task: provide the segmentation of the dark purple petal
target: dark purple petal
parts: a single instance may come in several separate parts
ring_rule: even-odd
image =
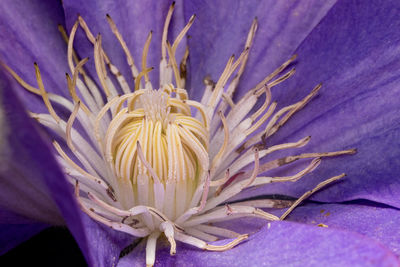
[[[191,86],[194,90],[191,94],[196,100],[200,97],[204,87],[203,82],[204,77],[209,74],[215,80],[219,78],[229,57],[234,53],[237,57],[244,48],[244,44],[253,19],[258,16],[258,30],[254,41],[254,45],[250,52],[248,67],[244,74],[240,84],[241,95],[255,85],[290,57],[298,46],[323,17],[336,1],[260,1],[256,0],[248,1],[206,1],[191,1],[185,2],[185,16],[188,17],[195,12],[197,19],[190,33],[191,37],[189,41],[190,49],[190,56]]]
[[[21,216],[9,211],[1,210],[0,211],[0,255],[5,253],[12,249],[16,246],[25,241],[47,227],[47,225],[42,223],[38,223]]]
[[[65,222],[75,237],[90,264],[96,257],[89,248],[87,237],[83,229],[82,213],[78,208],[72,194],[73,188],[66,180],[64,176],[50,151],[50,145],[45,142],[37,128],[24,112],[21,104],[13,93],[13,89],[0,71],[0,104],[1,140],[0,159],[1,163],[0,172],[0,202],[2,207],[15,213],[30,218],[50,223],[61,224]]]
[[[0,204],[2,208],[23,216],[49,223],[62,224],[63,220],[59,213],[56,205],[50,195],[45,179],[56,179],[62,181],[64,178],[48,151],[48,146],[35,140],[40,138],[31,122],[24,113],[21,106],[13,94],[12,90],[4,76],[0,76],[0,99],[1,115],[0,119],[1,130],[0,169]]]
[[[373,240],[351,232],[311,226],[288,222],[273,222],[270,227],[266,226],[257,233],[253,235],[246,241],[234,248],[225,252],[207,252],[178,243],[176,256],[170,256],[167,244],[163,242],[157,252],[156,266],[260,266],[379,266],[398,266],[399,262],[396,256],[388,249]],[[143,242],[134,252],[121,259],[119,266],[143,266],[145,261]]]
[[[331,229],[341,229],[359,233],[380,242],[397,254],[400,255],[400,242],[398,234],[398,226],[400,222],[400,211],[389,207],[369,205],[349,204],[308,204],[298,208],[288,217],[288,220],[297,222],[317,225],[318,224],[325,224]]]
[[[319,96],[297,115],[271,139],[269,144],[294,141],[311,134],[312,142],[300,151],[317,152],[334,151],[353,147],[358,149],[358,154],[324,161],[318,171],[294,184],[268,186],[263,189],[249,191],[247,195],[279,193],[298,196],[311,188],[324,179],[345,172],[349,175],[342,181],[315,195],[315,199],[323,201],[341,201],[362,198],[400,207],[399,195],[400,185],[398,175],[400,171],[399,120],[400,65],[399,60],[400,50],[396,48],[400,40],[397,29],[400,25],[400,3],[396,1],[370,1],[366,4],[359,1],[340,1],[332,8],[321,22],[301,45],[297,52],[299,56],[296,75],[281,86],[273,90],[279,103],[283,106],[293,103],[306,95],[308,91],[320,82],[324,84]]]
[[[41,70],[44,82],[45,88],[49,91],[62,95],[68,95],[68,91],[66,86],[65,73],[68,71],[66,57],[66,45],[62,39],[56,25],[64,23],[64,16],[60,1],[22,0],[6,0],[0,2],[0,39],[0,60],[4,62],[20,75],[26,81],[36,88],[37,85],[33,63],[37,62]],[[24,90],[18,90],[17,93],[21,98],[26,106],[33,111],[42,111],[46,110],[40,98],[29,93]]]
[[[158,88],[158,70],[161,57],[161,39],[164,22],[170,3],[169,1],[130,1],[118,2],[110,0],[104,1],[65,0],[63,2],[68,30],[70,30],[75,22],[79,13],[86,22],[94,35],[101,34],[104,49],[114,65],[116,65],[127,80],[131,88],[133,88],[133,80],[127,64],[125,55],[119,43],[111,31],[106,19],[106,14],[109,14],[116,24],[126,43],[130,50],[137,67],[141,70],[142,51],[149,32],[153,31],[152,40],[147,61],[147,67],[155,67],[150,76],[154,87]],[[89,57],[93,60],[93,47],[82,32],[78,32],[76,43],[77,50],[81,57]],[[182,24],[183,16],[178,16],[183,6],[179,6],[175,18],[175,25],[171,25],[171,28]],[[98,75],[93,75],[96,79]]]
[[[86,252],[86,257],[90,256],[90,266],[99,266],[103,267],[114,266],[116,265],[119,259],[120,252],[125,248],[134,241],[134,237],[128,235],[112,229],[102,224],[96,222],[91,219],[84,214],[82,219],[83,225],[83,230],[85,234],[87,241],[88,249]],[[74,235],[78,243],[81,247],[82,241]]]
[[[21,243],[25,242],[27,240],[38,233],[42,230],[48,226],[40,223],[35,224],[0,224],[0,255],[2,255],[15,247]]]

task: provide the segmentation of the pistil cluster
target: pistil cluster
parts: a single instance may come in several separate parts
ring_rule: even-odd
[[[321,85],[317,86],[299,102],[277,110],[277,103],[271,101],[271,89],[295,74],[295,69],[285,70],[297,57],[292,57],[245,94],[236,104],[232,99],[245,67],[257,28],[257,19],[252,22],[242,54],[230,57],[218,81],[205,80],[205,90],[200,102],[189,99],[185,86],[186,63],[189,53],[188,47],[179,68],[176,57],[177,48],[194,21],[194,15],[172,44],[167,41],[167,34],[174,8],[172,4],[167,15],[161,42],[160,85],[154,90],[148,75],[151,70],[146,64],[152,33],[148,36],[143,51],[140,71],[115,23],[106,15],[111,29],[123,49],[135,83],[130,86],[102,47],[101,35],[94,36],[83,18],[79,16],[68,36],[61,26],[61,32],[68,45],[68,59],[71,75],[66,74],[71,100],[45,91],[38,65],[35,65],[38,88],[28,84],[6,65],[2,64],[25,89],[41,97],[48,110],[48,114],[30,113],[32,117],[64,139],[65,143],[53,142],[59,162],[66,176],[75,188],[76,198],[82,210],[95,220],[116,230],[124,232],[136,237],[146,237],[146,264],[151,267],[155,261],[157,239],[164,235],[170,244],[170,255],[176,254],[176,240],[207,250],[222,251],[232,248],[248,236],[231,230],[219,227],[218,222],[245,217],[258,217],[270,221],[282,220],[307,197],[324,186],[341,178],[344,174],[329,178],[293,202],[267,199],[230,203],[229,200],[247,188],[278,182],[295,182],[318,167],[322,158],[355,153],[354,149],[334,152],[299,154],[262,163],[259,160],[276,151],[302,147],[310,141],[309,135],[295,142],[265,147],[265,140],[276,133],[293,115],[301,109],[318,93]],[[88,59],[80,60],[73,48],[75,34],[79,28],[83,30],[89,42],[93,44],[94,60],[100,86],[95,83],[86,72],[84,66]],[[268,171],[293,162],[299,159],[309,159],[309,164],[305,168],[291,176],[276,177],[264,176]],[[52,106],[55,102],[71,112],[68,120],[63,120]],[[280,218],[260,208],[288,207],[286,211]],[[231,239],[223,245],[213,245],[208,243],[220,239]],[[262,105],[254,112],[254,106],[264,98]]]

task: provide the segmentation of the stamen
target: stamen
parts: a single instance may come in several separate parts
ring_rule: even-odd
[[[64,25],[59,24],[58,27],[59,32],[60,32],[63,39],[68,46],[69,41],[69,37],[64,27],[62,26]],[[74,49],[72,49],[72,56],[76,64],[79,62],[79,59]]]
[[[106,78],[107,76],[101,51],[101,35],[99,34],[96,38],[94,44],[94,56],[96,71],[101,84],[104,91],[108,99],[111,95],[110,90],[106,82]]]
[[[154,170],[151,166],[147,161],[144,156],[139,141],[137,141],[137,149],[138,155],[142,163],[147,169],[151,175],[154,179],[153,181],[159,184],[161,183],[161,182],[158,176]]]
[[[245,234],[237,237],[237,238],[230,242],[224,245],[219,246],[215,245],[206,244],[205,249],[211,251],[225,251],[230,249],[237,245],[244,240],[248,238],[248,236],[249,235]]]
[[[145,69],[141,71],[135,79],[135,91],[138,91],[140,89],[141,85],[141,79],[142,77],[147,75],[150,71],[154,69],[154,67],[150,67],[150,68]]]
[[[185,52],[181,61],[180,66],[180,76],[181,78],[182,88],[185,88],[186,83],[187,69],[186,64],[187,66],[187,61],[189,54],[189,47],[187,46],[186,45]]]
[[[207,178],[204,184],[202,199],[201,200],[200,205],[197,210],[197,212],[201,212],[204,209],[206,202],[209,190],[210,184],[211,180],[210,182],[211,176],[210,177],[210,172],[209,170],[207,177]]]
[[[41,76],[39,68],[37,64],[38,63],[34,63],[36,77],[38,84],[39,89],[40,91],[40,95],[42,96],[44,104],[45,104],[50,114],[54,119],[57,123],[61,120],[59,116],[56,113],[54,109],[49,100],[49,98],[46,91],[45,90]]]
[[[201,225],[196,226],[195,228],[205,232],[208,233],[220,236],[227,238],[236,238],[241,235],[235,232],[224,228],[208,225],[201,224]]]
[[[77,150],[73,144],[71,136],[71,130],[76,117],[81,106],[81,105],[80,101],[78,101],[75,106],[73,111],[70,116],[67,122],[66,131],[66,138],[68,147],[73,151]]]
[[[88,60],[88,58],[84,58],[83,60],[78,63],[74,71],[72,81],[68,74],[66,74],[67,81],[68,85],[69,92],[72,98],[75,103],[82,102],[82,100],[78,97],[76,93],[76,89],[75,89],[79,71],[82,67]],[[88,107],[83,103],[81,103],[81,107],[84,112],[89,116],[92,114]]]
[[[162,59],[166,59],[166,52],[167,46],[166,48],[167,40],[168,30],[169,26],[172,16],[174,10],[175,2],[172,2],[167,14],[164,25],[162,39],[161,44],[162,52],[161,50],[162,58]]]
[[[307,198],[311,195],[325,186],[342,178],[347,175],[343,173],[343,174],[330,178],[320,183],[314,188],[312,190],[308,191],[305,193],[298,199],[295,202],[280,218],[280,220],[284,220],[303,200]]]
[[[192,15],[189,20],[189,21],[182,31],[179,34],[175,40],[172,46],[172,51],[175,56],[176,52],[176,51],[179,44],[182,40],[183,38],[186,34],[192,25],[196,16],[194,15]],[[182,87],[177,87],[180,88]]]
[[[249,181],[244,187],[248,187],[249,186],[254,182],[256,178],[258,173],[259,173],[259,155],[258,150],[256,147],[254,150],[254,166],[253,173],[250,178]]]
[[[109,14],[106,14],[107,20],[109,24],[112,31],[116,37],[122,47],[127,59],[127,62],[131,70],[132,76],[134,80],[138,75],[139,73],[137,68],[134,63],[134,60],[127,45],[119,31],[115,23]]]
[[[170,243],[171,246],[170,251],[170,255],[175,255],[176,253],[176,243],[174,237],[174,230],[172,225],[170,222],[166,221],[166,222],[161,223],[160,227],[161,229],[164,233]]]
[[[160,232],[156,231],[154,231],[148,236],[146,246],[146,265],[147,267],[151,267],[153,266],[155,262],[156,246],[157,240],[160,235]]]
[[[152,37],[152,31],[150,31],[147,38],[143,49],[142,60],[142,70],[146,70],[147,69],[146,65],[146,61],[149,49],[150,44]],[[145,72],[144,74],[146,86],[147,89],[151,89],[153,88],[148,88],[147,84],[149,84],[149,81],[148,72]]]
[[[309,94],[303,99],[296,104],[295,108],[290,111],[274,126],[268,132],[267,137],[271,136],[290,119],[293,115],[293,114],[297,112],[301,109],[317,94],[319,90],[322,86],[322,84],[318,84],[311,92],[310,94]]]
[[[171,47],[170,43],[167,41],[166,45],[169,56],[169,63],[172,67],[174,73],[175,79],[176,84],[178,88],[182,88],[181,80],[179,71],[175,56],[175,54]]]
[[[28,91],[38,95],[41,95],[41,91],[38,89],[32,86],[27,83],[15,72],[7,65],[1,61],[0,60],[0,65],[6,69],[20,85]]]
[[[229,139],[229,132],[227,124],[225,117],[222,112],[218,112],[219,116],[220,116],[224,131],[224,141],[220,149],[214,158],[212,162],[211,167],[212,172],[214,172],[216,165],[219,164],[220,161],[225,152],[228,145]]]
[[[78,21],[76,21],[73,26],[71,30],[70,35],[68,41],[68,47],[67,52],[68,64],[70,68],[71,73],[74,73],[75,68],[72,60],[73,56],[73,44],[77,29],[78,25]]]
[[[295,53],[290,59],[285,62],[275,70],[263,80],[254,88],[257,90],[258,90],[261,88],[270,81],[277,75],[282,72],[285,68],[296,60],[297,56]]]
[[[293,69],[292,69],[288,72],[283,75],[277,79],[273,81],[270,83],[268,83],[268,86],[271,88],[283,82],[289,78],[294,75],[295,71],[294,67]]]

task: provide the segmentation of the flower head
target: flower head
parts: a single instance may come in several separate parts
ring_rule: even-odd
[[[209,76],[204,81],[206,87],[202,97],[190,98],[193,93],[190,83],[197,80],[188,78],[188,62],[191,58],[192,49],[182,47],[186,34],[194,22],[194,16],[170,44],[167,40],[169,24],[172,17],[173,5],[168,12],[162,35],[157,35],[157,31],[148,33],[139,61],[135,61],[138,50],[130,51],[122,33],[120,19],[115,24],[110,15],[105,16],[131,73],[130,77],[121,69],[114,50],[103,46],[104,31],[96,37],[91,30],[96,24],[79,16],[68,35],[61,25],[59,29],[68,45],[67,55],[70,72],[67,76],[67,88],[61,93],[49,90],[36,63],[37,88],[28,84],[9,67],[4,66],[24,88],[41,98],[47,112],[30,112],[31,116],[48,128],[57,139],[53,144],[65,175],[75,188],[75,196],[82,210],[101,224],[143,239],[146,244],[146,260],[148,265],[154,264],[157,239],[168,239],[171,255],[185,246],[176,244],[176,240],[208,250],[220,251],[230,249],[248,237],[246,223],[238,223],[240,229],[227,227],[225,221],[247,222],[249,218],[258,217],[268,221],[281,221],[313,192],[343,176],[335,176],[317,185],[307,186],[301,178],[316,169],[322,158],[355,153],[353,149],[326,153],[286,153],[293,148],[307,149],[310,139],[307,132],[297,131],[295,141],[278,131],[288,122],[303,120],[303,113],[296,114],[318,94],[321,84],[309,92],[297,96],[304,98],[297,102],[290,99],[276,102],[276,93],[287,92],[281,89],[294,74],[294,69],[290,69],[297,56],[291,58],[266,77],[249,90],[238,100],[233,97],[239,85],[244,80],[248,58],[252,54],[258,23],[255,19],[250,27],[244,46],[238,57],[229,57],[220,77],[214,81]],[[242,192],[256,197],[254,189],[264,185],[298,181],[295,185],[301,196],[296,202],[264,198],[244,200]],[[81,48],[75,45],[76,35],[83,32],[95,57],[79,59]],[[294,173],[282,176],[276,169],[293,165],[297,159],[307,164]],[[153,42],[161,43],[159,67],[153,63],[155,56],[151,46]],[[261,208],[290,208],[279,218]],[[154,72],[148,61],[160,72],[159,83],[154,79]],[[269,146],[271,137],[281,141],[279,145]],[[210,243],[215,240],[231,238],[230,242]],[[269,224],[265,229],[278,230],[272,226],[284,224]],[[278,152],[278,159],[271,160],[272,152]],[[346,141],[337,147],[348,146]],[[236,252],[247,245],[242,243]],[[337,174],[336,165],[331,175]],[[331,188],[344,183],[335,183]],[[305,188],[313,190],[304,193]],[[326,114],[322,118],[330,120]]]
[[[188,99],[188,94],[185,88],[185,66],[189,52],[188,47],[178,69],[176,54],[178,46],[193,23],[196,16],[192,16],[172,45],[167,41],[167,34],[174,7],[172,3],[166,18],[162,40],[162,57],[160,63],[160,85],[154,90],[148,74],[152,69],[145,65],[153,32],[148,35],[142,54],[141,71],[136,66],[123,38],[111,17],[107,16],[110,27],[124,51],[135,82],[134,86],[130,86],[103,49],[101,34],[95,38],[85,20],[79,15],[68,37],[61,26],[59,27],[68,45],[68,62],[72,77],[67,74],[68,89],[73,101],[46,92],[39,69],[35,62],[36,76],[39,89],[27,84],[8,65],[2,64],[25,89],[42,97],[49,114],[30,114],[39,122],[61,136],[76,159],[71,158],[58,142],[53,142],[66,175],[75,186],[75,194],[82,210],[92,218],[114,229],[138,237],[147,237],[146,258],[147,265],[154,265],[156,242],[162,232],[171,244],[170,255],[176,254],[176,240],[207,250],[223,251],[231,248],[248,237],[230,230],[209,224],[244,217],[259,217],[268,221],[283,220],[300,202],[325,185],[342,178],[344,174],[333,177],[319,184],[312,190],[307,192],[292,204],[287,202],[289,208],[280,218],[259,208],[281,207],[284,202],[269,199],[239,202],[228,204],[229,200],[246,188],[278,182],[296,181],[314,170],[321,163],[321,158],[355,153],[355,149],[326,153],[305,153],[286,157],[260,164],[260,159],[276,151],[306,146],[310,139],[309,135],[296,142],[266,147],[266,139],[275,134],[295,113],[301,109],[318,93],[322,85],[318,85],[300,101],[276,111],[277,102],[271,102],[271,88],[283,82],[294,74],[294,68],[282,74],[297,57],[292,57],[247,93],[239,102],[235,103],[232,98],[245,67],[257,28],[257,18],[251,25],[243,51],[239,57],[231,56],[217,82],[205,80],[206,88],[200,102]],[[96,71],[101,87],[95,85],[83,68],[88,59],[79,60],[73,48],[74,38],[79,25],[93,46]],[[282,177],[262,176],[265,172],[300,159],[312,159],[306,167],[294,175]],[[52,103],[59,103],[71,112],[67,121],[63,120],[57,113]],[[210,245],[206,241],[215,241],[220,237],[234,239],[225,245]],[[263,96],[263,103],[258,109],[254,107]],[[247,165],[253,165],[252,169],[246,170]],[[73,127],[79,122],[81,129]],[[82,132],[88,136],[88,141],[83,137]]]

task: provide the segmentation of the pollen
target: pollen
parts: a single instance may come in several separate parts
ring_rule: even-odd
[[[321,84],[316,85],[310,92],[297,102],[277,110],[278,103],[272,101],[272,92],[275,86],[282,83],[296,73],[294,68],[287,70],[297,58],[295,54],[247,92],[239,101],[235,102],[233,97],[245,68],[257,29],[257,19],[251,25],[241,55],[228,58],[220,77],[216,82],[206,77],[203,97],[197,101],[189,99],[186,84],[186,65],[190,50],[187,46],[183,57],[177,60],[177,49],[196,18],[192,16],[172,44],[167,38],[174,7],[173,3],[167,13],[161,40],[160,84],[154,87],[150,80],[149,73],[154,67],[146,66],[153,34],[149,33],[142,51],[140,67],[134,62],[132,54],[110,15],[106,17],[112,32],[123,49],[134,83],[129,84],[102,46],[102,35],[94,36],[83,17],[79,16],[69,33],[60,25],[59,29],[68,47],[67,52],[70,74],[66,74],[67,90],[71,97],[67,98],[46,91],[38,65],[34,64],[38,87],[28,84],[14,71],[5,64],[0,63],[26,90],[41,97],[49,113],[30,113],[31,117],[60,137],[63,142],[53,141],[56,157],[67,178],[75,190],[75,196],[80,208],[94,220],[111,228],[142,239],[146,244],[146,266],[153,266],[155,261],[157,240],[163,238],[169,242],[171,256],[179,251],[178,241],[209,251],[224,251],[238,245],[249,236],[220,226],[220,222],[246,217],[256,217],[264,219],[269,226],[271,221],[284,220],[299,204],[315,192],[345,176],[342,173],[325,180],[306,192],[295,201],[272,199],[246,200],[231,202],[232,198],[249,188],[280,182],[295,182],[316,169],[324,158],[352,154],[357,150],[351,149],[331,152],[294,154],[281,158],[274,157],[274,152],[305,147],[310,140],[310,136],[267,147],[266,140],[279,132],[280,128],[315,97],[321,88]],[[74,48],[74,40],[77,30],[82,30],[93,47],[95,69],[99,85],[87,74],[85,65],[89,58],[80,59]],[[289,176],[270,176],[270,171],[290,164],[300,159],[307,163],[303,169]],[[262,210],[266,208],[276,208],[287,209],[280,217]],[[67,119],[59,115],[59,106],[71,113]],[[209,242],[225,239],[224,245],[213,245]]]

